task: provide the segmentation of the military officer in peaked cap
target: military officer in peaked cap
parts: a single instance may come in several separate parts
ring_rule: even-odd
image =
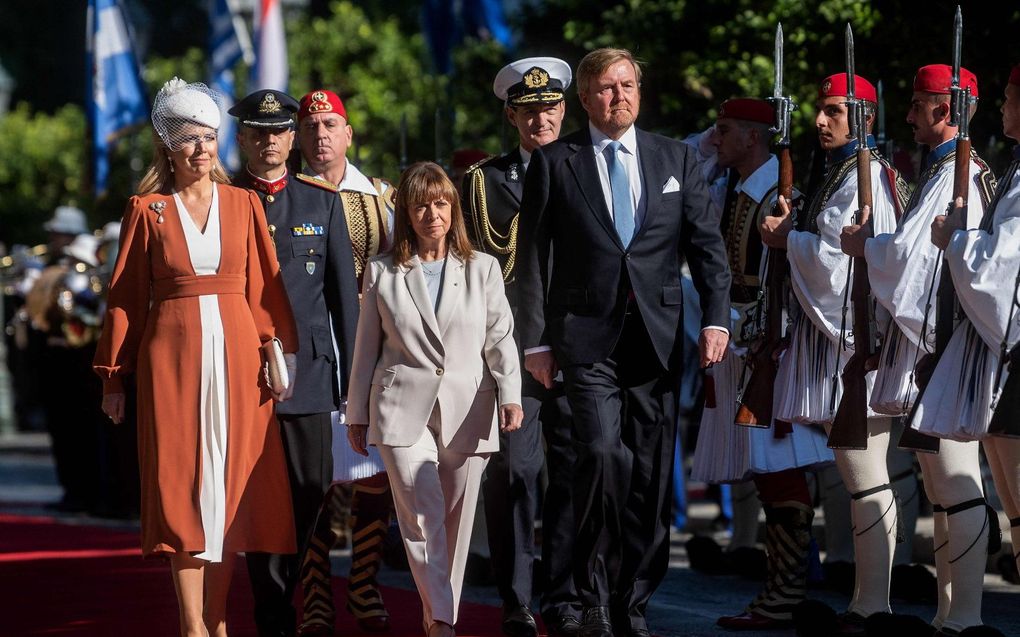
[[[300,567],[322,500],[332,478],[331,412],[338,409],[345,394],[350,371],[359,308],[358,291],[350,238],[339,200],[334,194],[306,183],[310,178],[287,173],[286,160],[294,142],[297,101],[283,92],[262,89],[245,97],[227,112],[239,120],[237,138],[248,164],[234,182],[257,193],[263,203],[299,331],[297,382],[292,399],[275,406],[286,452],[298,542],[297,555],[248,554],[247,562],[255,600],[255,617],[260,637],[296,634],[296,614],[291,602]]]
[[[528,606],[533,594],[534,524],[540,500],[543,504],[542,570],[547,580],[542,587],[541,613],[551,635],[573,635],[579,630],[580,605],[573,585],[571,565],[573,525],[570,491],[573,456],[570,435],[569,407],[560,386],[549,391],[527,374],[522,375],[525,418],[522,428],[511,435],[501,435],[501,450],[490,459],[483,485],[487,529],[494,573],[503,605],[502,631],[511,637],[532,637],[538,634],[533,614]],[[517,254],[517,232],[525,175],[533,150],[557,139],[565,112],[564,92],[573,79],[569,65],[558,58],[534,57],[516,61],[499,70],[493,85],[494,94],[503,102],[505,116],[518,132],[519,146],[505,155],[479,162],[467,172],[462,189],[463,205],[469,232],[477,248],[498,258],[501,264],[508,298],[515,313],[518,305],[514,266]],[[540,495],[539,475],[545,461],[550,477],[544,498]],[[543,433],[548,450],[543,455]]]

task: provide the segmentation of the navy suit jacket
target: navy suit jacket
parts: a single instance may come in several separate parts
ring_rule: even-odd
[[[646,213],[629,246],[622,246],[603,194],[588,127],[584,129],[536,150],[530,161],[523,198],[518,279],[520,302],[517,318],[523,349],[550,344],[560,365],[592,364],[608,358],[620,337],[631,291],[663,369],[675,370],[681,356],[683,295],[680,280],[680,266],[686,259],[701,300],[704,325],[729,326],[730,274],[717,213],[710,204],[707,188],[691,148],[677,141],[637,129],[636,133]],[[680,188],[662,193],[671,176]]]
[[[299,343],[297,372],[293,397],[276,405],[276,413],[296,415],[330,412],[339,408],[340,400],[346,393],[351,370],[359,310],[358,286],[350,237],[341,202],[335,192],[304,183],[291,174],[285,187],[272,195],[256,190],[264,205],[268,222],[275,227],[273,236],[284,281],[298,329]],[[250,181],[245,173],[236,180],[237,186],[251,188]],[[339,358],[334,354],[333,337],[335,336]]]

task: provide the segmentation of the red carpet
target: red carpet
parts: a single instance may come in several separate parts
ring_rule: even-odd
[[[167,564],[160,560],[142,560],[136,532],[69,524],[50,518],[0,515],[0,636],[69,635],[88,637],[178,637],[177,601]],[[383,592],[393,625],[390,637],[421,637],[421,605],[416,591],[384,587]],[[233,637],[255,637],[250,589],[243,559],[238,561],[228,606],[228,632]],[[484,637],[499,635],[500,609],[478,604],[461,603],[457,635]],[[336,635],[363,635],[350,615],[342,610],[346,580],[334,577],[333,587],[338,613]]]

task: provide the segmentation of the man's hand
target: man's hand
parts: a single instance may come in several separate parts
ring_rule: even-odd
[[[872,237],[872,232],[870,226],[852,225],[843,227],[840,237],[841,250],[846,254],[852,257],[864,257],[866,240]]]
[[[760,231],[763,243],[770,248],[787,249],[787,237],[793,228],[793,223],[790,205],[784,197],[780,196],[776,202],[780,213],[778,216],[766,216],[760,226]]]
[[[523,421],[523,410],[521,406],[517,404],[511,403],[499,406],[499,426],[501,431],[507,433],[518,430],[521,426]]]
[[[961,230],[965,228],[964,214],[957,213],[950,216],[940,215],[935,217],[931,225],[931,242],[941,250],[946,250],[953,235],[957,230]],[[963,208],[963,201],[962,197],[958,197],[954,203],[956,208]]]
[[[363,456],[368,456],[367,445],[367,433],[368,425],[349,425],[347,429],[348,440],[351,447],[355,452]]]
[[[119,424],[124,420],[125,410],[125,393],[111,393],[103,396],[102,401],[102,410],[111,420],[115,424]]]
[[[554,384],[554,379],[559,369],[552,351],[543,351],[525,355],[524,363],[525,369],[540,383],[547,389],[552,389]]]
[[[713,364],[721,362],[725,357],[729,339],[729,334],[724,331],[712,328],[707,328],[700,331],[699,340],[700,368],[706,368]]]

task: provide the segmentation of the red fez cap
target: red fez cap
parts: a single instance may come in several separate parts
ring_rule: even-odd
[[[761,99],[743,98],[735,98],[724,101],[720,107],[718,119],[729,118],[754,122],[771,125],[775,124],[775,112],[771,104]]]
[[[483,150],[472,148],[464,148],[455,150],[452,154],[452,168],[466,169],[481,161],[487,159],[490,155]]]
[[[823,99],[829,97],[843,97],[847,96],[847,77],[846,73],[841,73],[832,75],[823,80],[819,88],[818,98]],[[877,103],[877,92],[874,86],[866,79],[859,75],[855,75],[855,86],[856,98],[865,100],[873,103]]]
[[[945,64],[933,64],[921,67],[916,73],[913,84],[914,91],[938,94],[949,94],[952,81],[952,67]],[[978,97],[978,85],[976,75],[961,66],[960,71],[960,88],[970,88],[970,92],[973,97]]]
[[[321,113],[335,113],[347,120],[347,115],[344,106],[339,96],[334,92],[324,89],[320,89],[307,93],[301,100],[298,115],[299,120],[304,119],[306,116]]]
[[[1020,64],[1014,66],[1011,70],[1008,81],[1009,84],[1020,86]]]

